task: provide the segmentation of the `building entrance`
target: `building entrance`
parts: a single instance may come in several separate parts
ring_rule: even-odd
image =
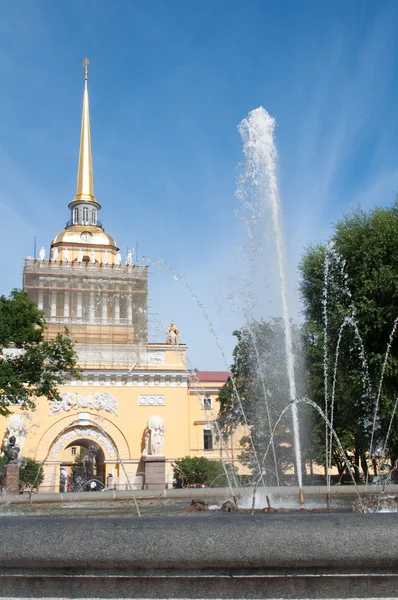
[[[97,491],[105,488],[105,456],[104,451],[99,444],[92,440],[81,438],[71,442],[65,447],[66,452],[70,451],[70,459],[62,461],[60,471],[60,492],[66,492],[71,491],[75,492],[82,491]]]

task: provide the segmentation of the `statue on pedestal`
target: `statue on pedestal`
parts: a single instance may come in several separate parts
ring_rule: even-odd
[[[120,265],[122,260],[120,251],[118,251],[115,258],[115,263],[118,267]]]
[[[167,334],[166,343],[174,345],[178,345],[179,335],[179,331],[177,327],[175,325],[174,321],[171,321],[170,327],[168,329]]]
[[[51,260],[52,262],[56,262],[58,257],[58,249],[55,247],[53,247],[51,253]]]
[[[164,433],[166,429],[163,421],[162,417],[158,416],[152,416],[148,421],[147,427],[145,433],[145,447],[143,452],[143,456],[162,456],[162,451],[164,439]]]
[[[77,261],[78,263],[82,263],[83,261],[83,253],[82,249],[79,249],[77,257]]]
[[[102,257],[102,262],[104,265],[108,265],[108,254],[107,250],[105,250]]]
[[[91,249],[90,254],[90,262],[91,264],[95,264],[96,259],[95,258],[95,253],[94,249]]]
[[[133,255],[131,250],[129,250],[127,254],[126,262],[126,266],[131,266],[133,262]]]
[[[20,450],[20,448],[16,446],[16,438],[13,436],[11,436],[8,441],[7,446],[3,447],[3,451],[4,455],[8,458],[8,462],[11,464],[16,464],[18,461],[18,457]]]
[[[39,253],[39,258],[42,262],[43,261],[45,260],[45,249],[42,245],[42,247]]]

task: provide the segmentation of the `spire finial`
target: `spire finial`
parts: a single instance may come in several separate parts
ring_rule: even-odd
[[[82,63],[84,70],[84,88],[81,133],[77,184],[75,200],[91,201],[96,202],[94,194],[91,148],[90,123],[89,114],[88,88],[87,84],[88,76],[88,69],[89,59],[85,58]]]
[[[88,74],[88,66],[90,61],[89,58],[85,58],[82,63],[82,65],[84,68],[84,73],[85,89],[87,88]]]

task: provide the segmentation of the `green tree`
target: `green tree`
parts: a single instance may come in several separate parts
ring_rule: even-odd
[[[238,340],[233,353],[234,362],[231,368],[232,375],[221,389],[218,398],[220,405],[218,420],[221,430],[225,436],[230,435],[239,425],[247,425],[247,434],[241,440],[242,451],[240,458],[242,463],[251,467],[255,478],[265,469],[267,483],[274,483],[283,476],[284,471],[295,464],[294,458],[291,410],[287,411],[277,425],[282,412],[292,399],[289,394],[289,384],[287,374],[284,328],[282,319],[273,319],[269,321],[252,321],[245,327],[233,333]],[[302,355],[302,339],[300,329],[291,322],[297,395],[304,395],[304,377]],[[303,458],[310,449],[303,446]]]
[[[325,348],[328,356],[326,378],[328,414],[330,419],[333,388],[335,398],[333,419],[334,427],[358,477],[361,468],[366,476],[368,468],[367,461],[373,434],[372,455],[383,449],[398,393],[398,344],[393,336],[391,351],[386,367],[377,414],[375,431],[373,425],[380,380],[387,347],[398,312],[398,203],[389,208],[376,208],[368,212],[356,209],[335,224],[331,243],[309,247],[303,257],[300,268],[302,277],[301,290],[304,303],[306,352],[307,367],[309,375],[309,395],[320,407],[325,408],[325,383],[324,356]],[[392,427],[387,442],[387,454],[392,460],[398,457],[398,427]],[[343,458],[336,444],[332,442],[333,462],[342,474],[345,468]],[[316,430],[319,446],[325,441],[325,426],[319,420]],[[325,344],[325,318],[327,323]]]
[[[36,489],[40,486],[44,479],[44,472],[42,467],[40,464],[29,458],[23,458],[21,462],[19,478],[19,486],[20,492],[27,490],[31,490]]]
[[[202,484],[210,486],[221,487],[228,485],[228,478],[233,481],[233,474],[236,473],[236,468],[229,464],[223,465],[221,461],[214,460],[210,460],[204,457],[190,457],[188,456],[177,460],[172,464],[174,478],[177,479],[180,475],[186,484]],[[227,470],[228,477],[224,472]]]
[[[25,291],[13,290],[8,298],[4,296],[0,296],[0,415],[4,416],[10,414],[10,407],[15,405],[23,409],[35,408],[34,397],[46,396],[49,400],[60,400],[58,386],[64,382],[66,373],[78,377],[78,372],[76,364],[77,358],[73,343],[66,328],[64,334],[59,333],[54,340],[45,341],[43,335],[45,327],[44,315],[29,298]]]

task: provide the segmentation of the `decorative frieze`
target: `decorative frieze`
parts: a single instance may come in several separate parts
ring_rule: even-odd
[[[118,402],[112,395],[107,392],[89,394],[84,397],[81,394],[72,392],[62,392],[60,395],[62,399],[61,401],[50,401],[50,415],[58,414],[62,412],[68,412],[72,409],[90,409],[98,411],[104,410],[105,411],[117,415]]]
[[[165,405],[165,397],[162,395],[139,395],[138,402],[139,406],[161,406]]]

